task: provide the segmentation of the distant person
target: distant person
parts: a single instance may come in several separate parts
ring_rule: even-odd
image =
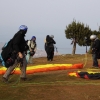
[[[31,40],[28,40],[27,43],[28,47],[29,45],[29,50],[27,51],[26,60],[27,58],[27,63],[32,64],[33,64],[33,57],[36,52],[37,49],[36,38],[35,36],[32,36]]]
[[[2,51],[0,57],[3,65],[4,63],[5,65],[7,68],[7,69],[4,75],[3,76],[3,80],[4,82],[8,82],[9,77],[11,73],[18,64],[19,62],[20,64],[20,68],[21,72],[20,79],[25,81],[26,79],[26,70],[27,64],[25,55],[25,51],[29,48],[28,47],[24,38],[26,33],[27,33],[27,31],[28,27],[24,25],[22,25],[19,27],[19,31],[18,31],[7,45],[8,46],[4,47]]]
[[[53,38],[54,38],[54,35],[49,36],[48,34],[46,37],[46,44],[44,45],[46,45],[45,49],[47,53],[47,59],[48,61],[52,61],[54,56],[54,44],[56,44],[56,43]]]
[[[44,48],[46,52],[47,55],[47,43],[46,39],[50,37],[51,36],[47,35],[45,41],[44,39],[45,45],[44,43]],[[48,54],[47,57],[48,59]]]
[[[100,50],[100,41],[96,35],[91,35],[90,38],[92,42],[92,47],[91,45],[92,52],[93,66],[93,68],[99,68],[98,62],[98,58]]]

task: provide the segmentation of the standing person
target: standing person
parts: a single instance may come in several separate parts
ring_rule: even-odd
[[[20,71],[21,69],[20,79],[25,81],[26,79],[26,70],[27,64],[25,56],[25,53],[24,53],[28,48],[28,47],[24,38],[26,33],[27,33],[27,31],[28,27],[24,25],[21,25],[19,28],[19,30],[14,36],[12,39],[12,46],[11,44],[12,48],[12,54],[8,54],[10,55],[14,55],[12,56],[8,59],[6,63],[8,63],[5,65],[8,65],[12,62],[10,61],[14,61],[14,64],[11,64],[11,66],[6,66],[8,67],[4,75],[3,76],[3,81],[6,82],[7,82],[11,73],[15,68],[18,64],[18,58],[20,62]],[[8,50],[4,50],[1,54],[2,58],[5,58],[6,55],[9,50],[7,51]]]
[[[91,35],[90,38],[92,42],[92,47],[91,45],[92,52],[93,66],[93,68],[99,68],[98,61],[98,56],[100,49],[100,41],[96,35]]]
[[[47,59],[48,59],[47,48],[48,50],[47,46],[47,42],[46,39],[47,41],[50,37],[51,36],[47,35],[45,40],[43,41],[45,42],[44,47],[45,51],[47,55]]]
[[[52,36],[47,35],[46,40],[47,46],[46,51],[47,49],[47,59],[48,61],[52,61],[54,56],[54,44],[56,44],[56,43],[53,38],[54,38],[54,35],[50,35]]]
[[[35,36],[32,36],[31,40],[28,40],[27,45],[29,46],[29,50],[27,51],[26,60],[27,58],[27,63],[32,64],[33,64],[33,57],[36,52],[37,49],[36,38]]]

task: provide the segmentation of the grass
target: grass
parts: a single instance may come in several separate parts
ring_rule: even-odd
[[[91,55],[71,55],[67,54],[67,55],[54,56],[54,61],[48,63],[45,57],[37,58],[35,58],[33,59],[34,63],[34,65],[47,64],[68,64],[83,63],[85,68],[81,69],[80,69],[62,70],[45,72],[36,73],[29,75],[27,75],[28,80],[25,82],[21,82],[19,78],[19,75],[12,75],[10,78],[9,83],[6,84],[1,81],[0,82],[0,100],[81,100],[99,100],[100,98],[99,92],[100,84],[100,80],[87,80],[85,79],[68,76],[68,72],[81,71],[87,71],[89,70],[96,71],[100,72],[100,71],[98,68],[97,70],[91,69],[90,68],[92,64],[92,60]],[[0,77],[2,78],[2,74]]]

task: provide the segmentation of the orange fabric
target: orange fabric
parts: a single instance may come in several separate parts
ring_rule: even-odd
[[[48,66],[47,64],[45,68],[45,64],[43,67],[38,67],[41,66],[40,64],[37,68],[37,65],[35,68],[34,66],[30,67],[30,70],[29,67],[27,67],[26,74],[31,74],[41,72],[54,71],[59,70],[63,70],[74,69],[78,69],[83,68],[83,64],[73,64],[71,67],[69,64],[69,66],[65,64],[60,64],[57,66],[56,64],[52,64],[52,66],[48,64]],[[16,71],[16,69],[11,73],[16,74],[20,74],[20,72],[21,74],[20,69],[17,69]],[[0,69],[0,74],[4,74],[6,70],[7,69]]]

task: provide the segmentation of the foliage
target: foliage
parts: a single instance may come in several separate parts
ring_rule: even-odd
[[[89,26],[86,25],[86,26],[82,23],[80,22],[76,23],[76,21],[73,21],[72,23],[67,26],[66,25],[66,30],[65,31],[66,37],[67,39],[71,39],[73,43],[74,42],[75,42],[80,46],[85,46],[86,45],[86,41],[88,46],[91,44],[90,37],[90,36],[92,33],[91,28],[90,30]],[[87,43],[87,41],[88,41],[88,42]]]
[[[91,54],[91,43],[90,36],[93,34],[97,35],[97,36],[100,40],[100,26],[97,32],[96,30],[92,31],[91,30],[88,25],[84,25],[84,23],[78,22],[76,24],[76,21],[74,19],[73,22],[67,26],[66,27],[65,31],[65,35],[67,39],[71,39],[72,41],[71,45],[72,43],[73,45],[72,55],[73,54],[75,54],[76,48],[76,44],[78,44],[80,46],[90,46],[89,54],[90,52]]]

